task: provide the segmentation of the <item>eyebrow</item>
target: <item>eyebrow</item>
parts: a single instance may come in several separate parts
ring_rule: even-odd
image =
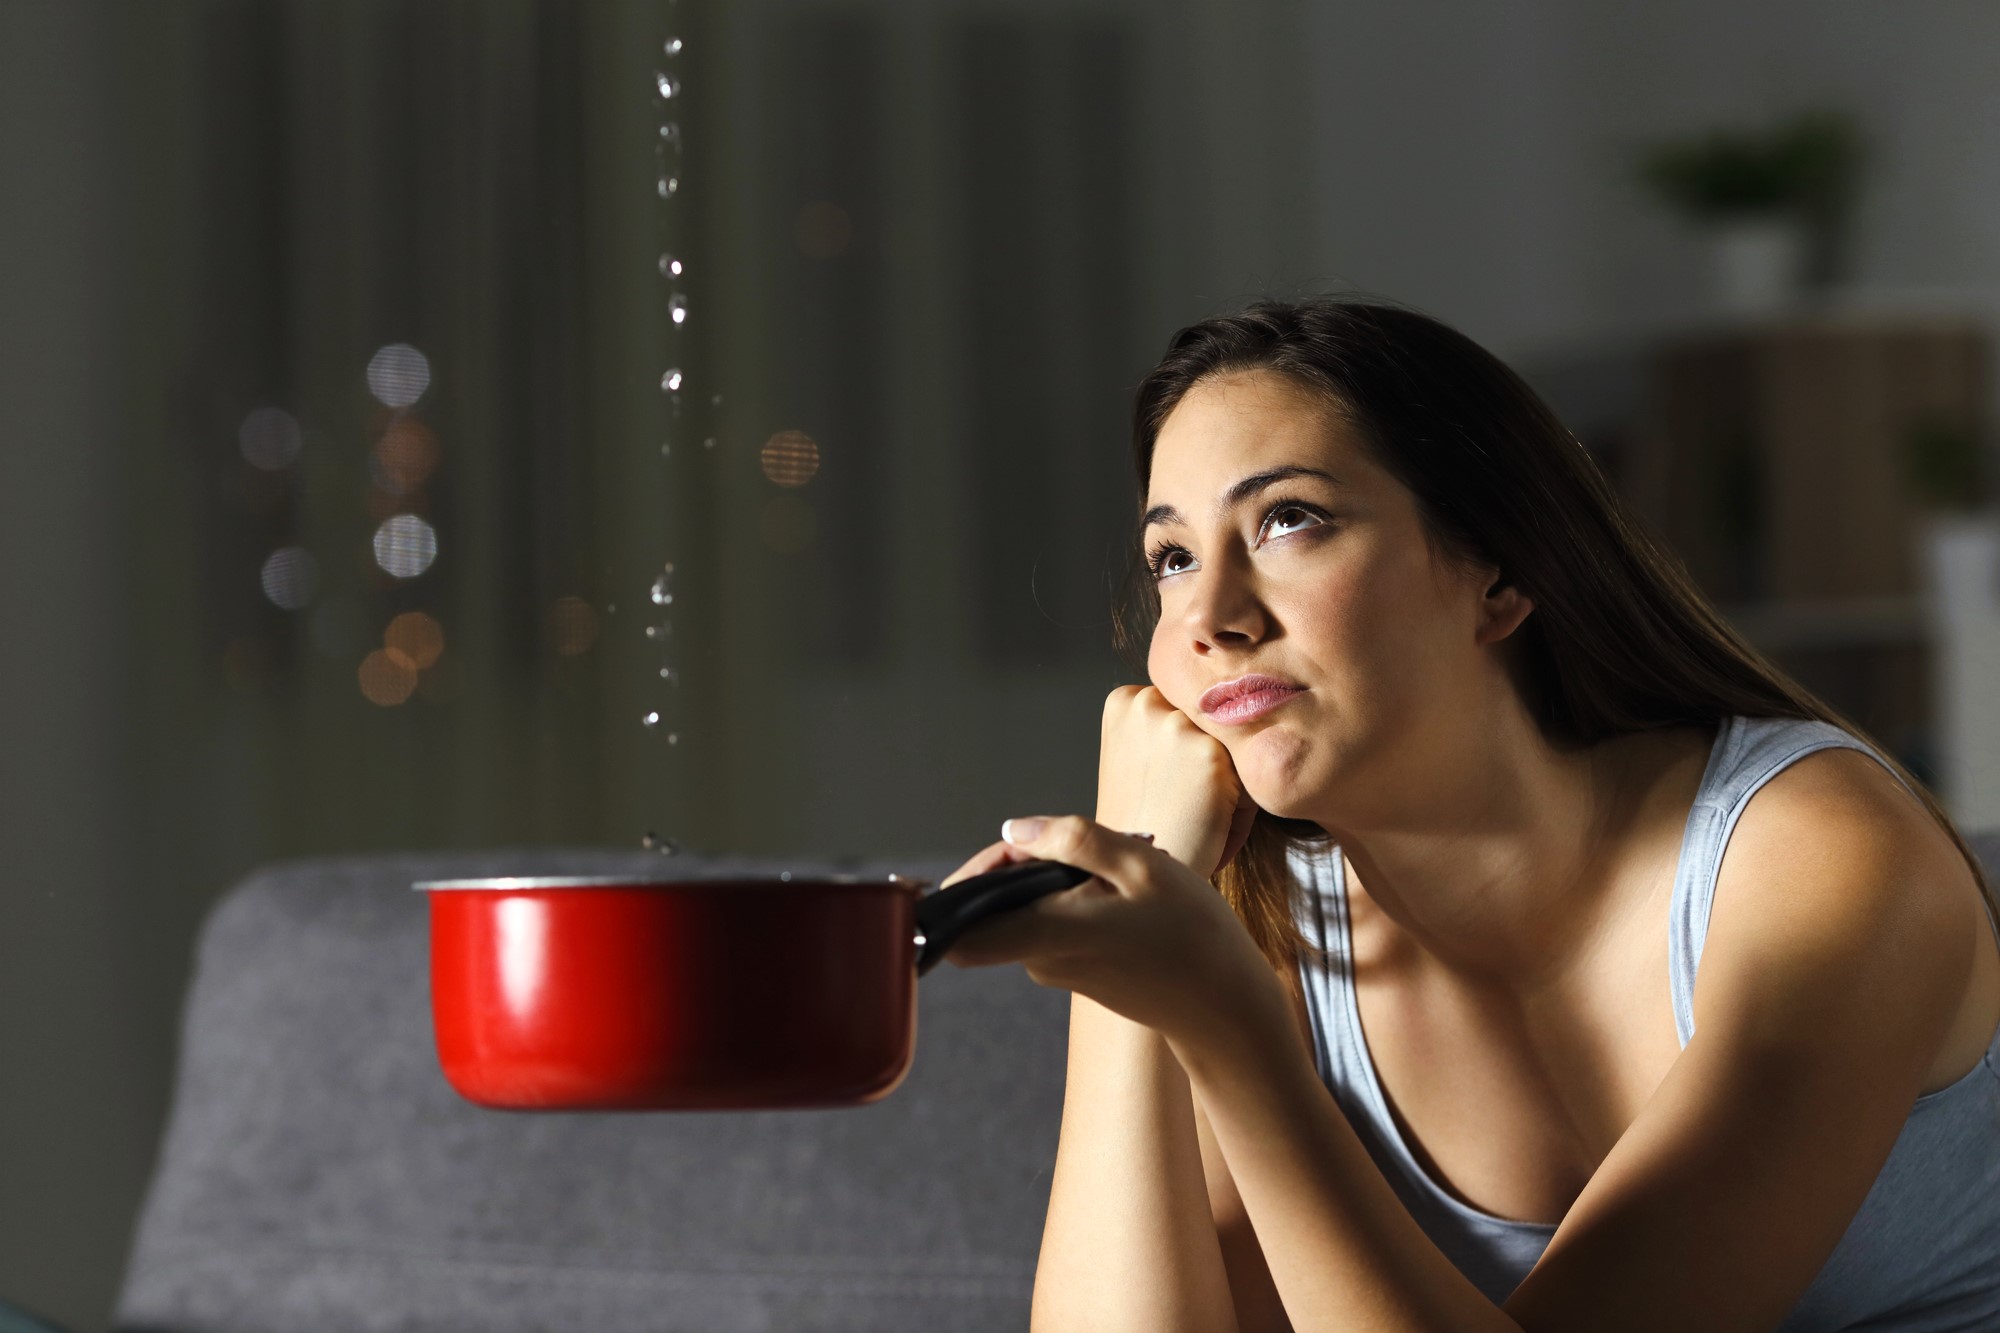
[[[1234,483],[1223,495],[1217,507],[1218,512],[1237,506],[1261,491],[1279,482],[1299,477],[1315,477],[1337,486],[1344,485],[1340,480],[1324,470],[1292,464],[1251,474]],[[1157,524],[1185,524],[1186,518],[1173,505],[1161,504],[1149,508],[1141,517],[1141,529]]]

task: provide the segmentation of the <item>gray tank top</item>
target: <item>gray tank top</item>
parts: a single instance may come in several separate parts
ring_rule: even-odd
[[[1860,1329],[1918,1333],[2000,1329],[2000,1031],[1996,1031],[1983,1060],[1952,1085],[1918,1098],[1889,1157],[1835,1251],[1781,1328],[1781,1333]],[[1323,951],[1300,966],[1319,1074],[1380,1169],[1430,1239],[1496,1304],[1504,1302],[1541,1256],[1556,1227],[1489,1215],[1454,1198],[1420,1167],[1392,1118],[1362,1031],[1353,982],[1343,860],[1336,850],[1294,859],[1300,885],[1299,919],[1307,944]],[[1881,757],[1853,735],[1817,721],[1736,717],[1720,726],[1684,832],[1669,915],[1669,970],[1676,1024],[1683,1048],[1693,1033],[1691,1000],[1723,849],[1748,799],[1785,766],[1816,750],[1843,746]]]

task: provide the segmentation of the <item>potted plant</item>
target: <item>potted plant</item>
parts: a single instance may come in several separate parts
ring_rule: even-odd
[[[1860,136],[1851,118],[1838,110],[1804,112],[1768,130],[1720,129],[1692,138],[1657,143],[1643,152],[1639,170],[1646,184],[1709,236],[1717,304],[1733,314],[1752,316],[1773,314],[1790,305],[1804,286],[1826,286],[1838,276],[1845,227],[1861,160]]]

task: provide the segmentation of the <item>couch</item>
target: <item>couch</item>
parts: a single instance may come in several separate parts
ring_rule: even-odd
[[[650,853],[537,851],[311,861],[266,868],[228,894],[204,925],[185,1014],[177,1085],[155,1177],[141,1214],[115,1325],[126,1333],[549,1333],[975,1330],[1024,1329],[1061,1110],[1068,996],[1037,987],[1017,968],[935,970],[920,983],[917,1061],[901,1088],[869,1107],[801,1112],[550,1114],[487,1111],[460,1100],[437,1070],[428,1009],[426,905],[413,880],[498,874],[658,872],[662,862]],[[871,868],[939,879],[951,867],[907,863]],[[680,858],[677,870],[742,869],[746,863]]]

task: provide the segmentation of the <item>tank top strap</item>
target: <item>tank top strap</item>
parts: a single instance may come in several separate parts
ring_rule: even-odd
[[[1783,769],[1808,754],[1828,748],[1849,748],[1867,753],[1889,766],[1878,751],[1839,727],[1816,719],[1734,717],[1726,719],[1720,726],[1686,824],[1674,885],[1669,921],[1670,978],[1676,1026],[1683,1047],[1693,1036],[1692,991],[1709,923],[1720,862],[1731,833],[1751,797]]]

